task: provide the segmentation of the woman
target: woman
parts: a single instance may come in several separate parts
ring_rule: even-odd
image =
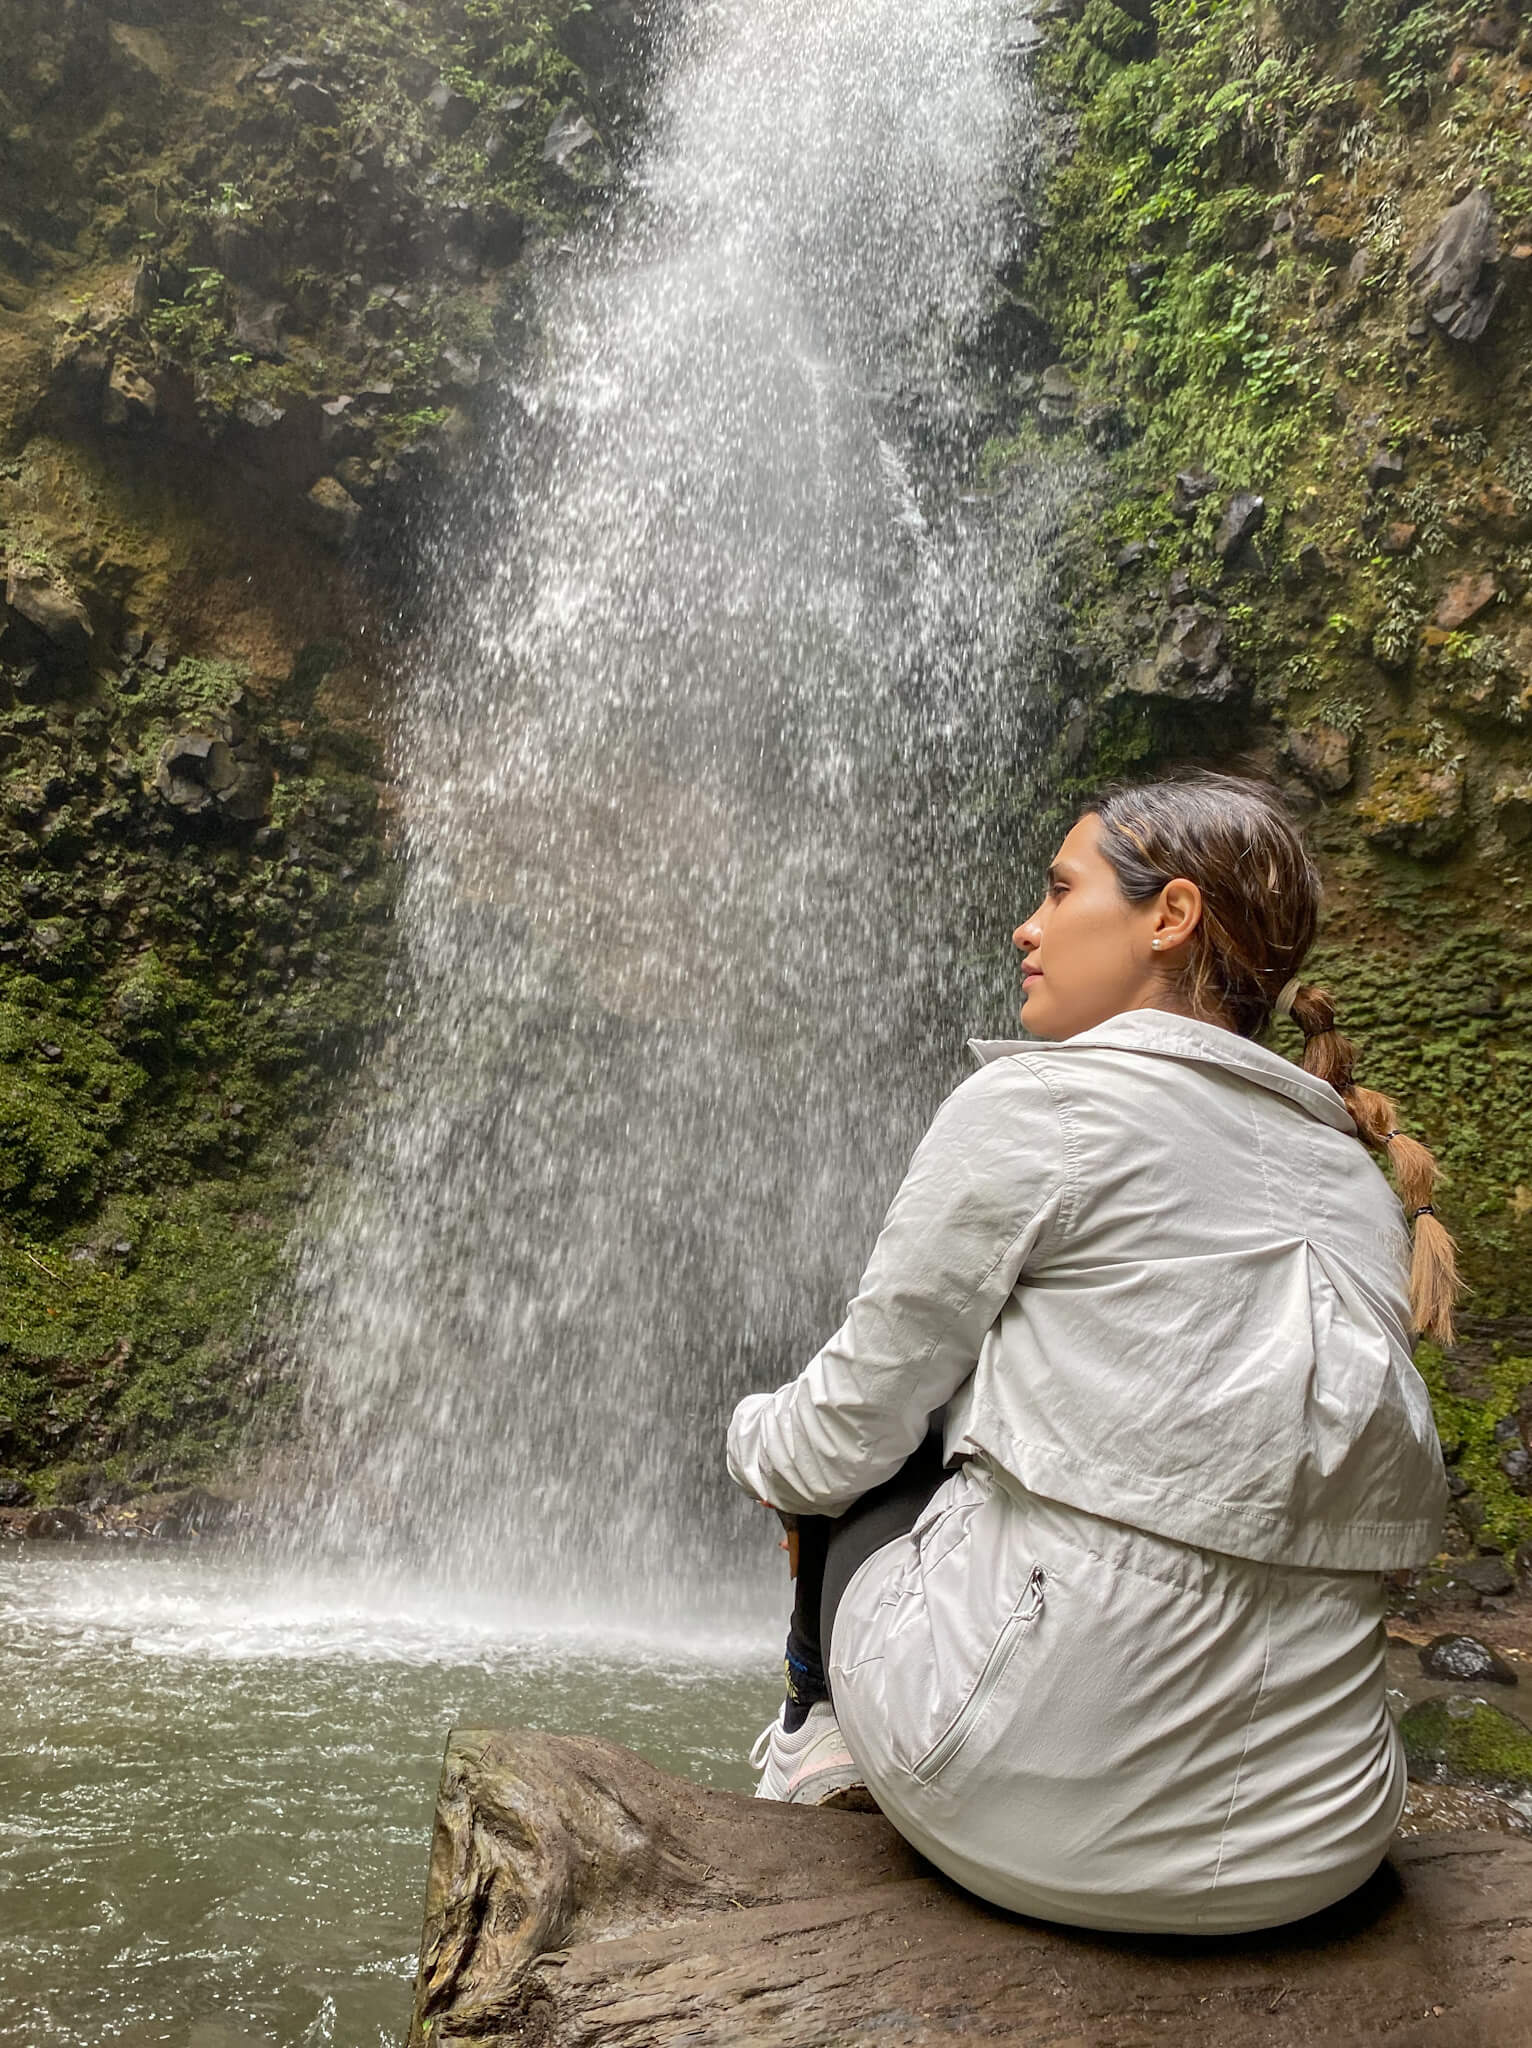
[[[1297,979],[1317,926],[1319,878],[1273,791],[1231,777],[1207,775],[1109,792],[1084,810],[1050,866],[1046,898],[1019,930],[1027,1041],[973,1045],[982,1068],[947,1099],[913,1158],[843,1325],[794,1382],[740,1402],[728,1432],[730,1474],[798,1526],[799,1565],[784,1709],[757,1746],[761,1796],[848,1803],[864,1785],[900,1832],[951,1877],[996,1904],[1056,1921],[1115,1931],[1238,1932],[1285,1923],[1337,1900],[1367,1878],[1385,1852],[1405,1798],[1405,1761],[1385,1701],[1383,1575],[1433,1556],[1447,1499],[1441,1454],[1408,1326],[1448,1338],[1457,1286],[1452,1241],[1434,1217],[1431,1154],[1396,1129],[1393,1104],[1357,1084],[1328,994]],[[1277,1011],[1304,1033],[1303,1068],[1253,1042]],[[1414,1225],[1413,1272],[1405,1218],[1373,1155],[1388,1158]]]

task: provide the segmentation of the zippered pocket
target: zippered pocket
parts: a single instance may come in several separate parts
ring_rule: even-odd
[[[1029,1626],[1034,1622],[1043,1608],[1045,1576],[1042,1566],[1034,1564],[1018,1603],[1004,1624],[974,1684],[951,1723],[928,1752],[914,1764],[912,1776],[921,1784],[930,1784],[961,1749],[973,1725],[997,1687]]]

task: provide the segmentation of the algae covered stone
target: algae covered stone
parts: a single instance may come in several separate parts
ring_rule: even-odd
[[[1370,791],[1356,806],[1362,835],[1374,843],[1427,860],[1445,858],[1463,838],[1468,822],[1465,810],[1465,780],[1461,762],[1399,758],[1382,766],[1374,776]]]
[[[1484,1785],[1506,1795],[1532,1795],[1532,1728],[1518,1718],[1472,1695],[1454,1694],[1445,1699],[1424,1700],[1407,1709],[1399,1724],[1411,1776],[1428,1782]]]

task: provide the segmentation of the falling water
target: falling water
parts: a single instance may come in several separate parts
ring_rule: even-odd
[[[647,139],[608,222],[546,271],[521,381],[507,404],[488,491],[464,506],[438,546],[434,661],[404,695],[401,748],[409,868],[401,915],[408,990],[346,1183],[304,1251],[294,1337],[309,1379],[314,1465],[304,1539],[380,1573],[596,1611],[718,1606],[769,1552],[764,1519],[728,1487],[721,1432],[737,1394],[795,1373],[835,1326],[914,1141],[962,1067],[967,1032],[1006,1026],[1013,996],[1006,941],[1031,859],[1027,773],[1047,698],[1045,544],[1069,480],[1043,465],[1002,496],[975,486],[977,447],[1006,417],[981,345],[1016,238],[1036,143],[1020,51],[1029,24],[1001,0],[678,0],[662,18]]]

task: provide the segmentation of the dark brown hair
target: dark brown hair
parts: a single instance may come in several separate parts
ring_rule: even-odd
[[[1446,1343],[1453,1339],[1453,1310],[1461,1290],[1453,1241],[1430,1201],[1439,1170],[1431,1151],[1399,1130],[1394,1102],[1355,1081],[1355,1048],[1336,1028],[1334,1003],[1326,989],[1295,980],[1317,932],[1322,891],[1319,873],[1275,787],[1252,780],[1205,771],[1143,785],[1112,784],[1080,808],[1100,819],[1100,846],[1127,900],[1149,902],[1174,878],[1194,881],[1202,895],[1202,919],[1176,970],[1176,992],[1192,1014],[1228,1021],[1239,1034],[1254,1038],[1270,1021],[1280,996],[1304,1038],[1302,1067],[1332,1085],[1343,1098],[1363,1143],[1387,1156],[1413,1227],[1411,1298],[1415,1328]]]

